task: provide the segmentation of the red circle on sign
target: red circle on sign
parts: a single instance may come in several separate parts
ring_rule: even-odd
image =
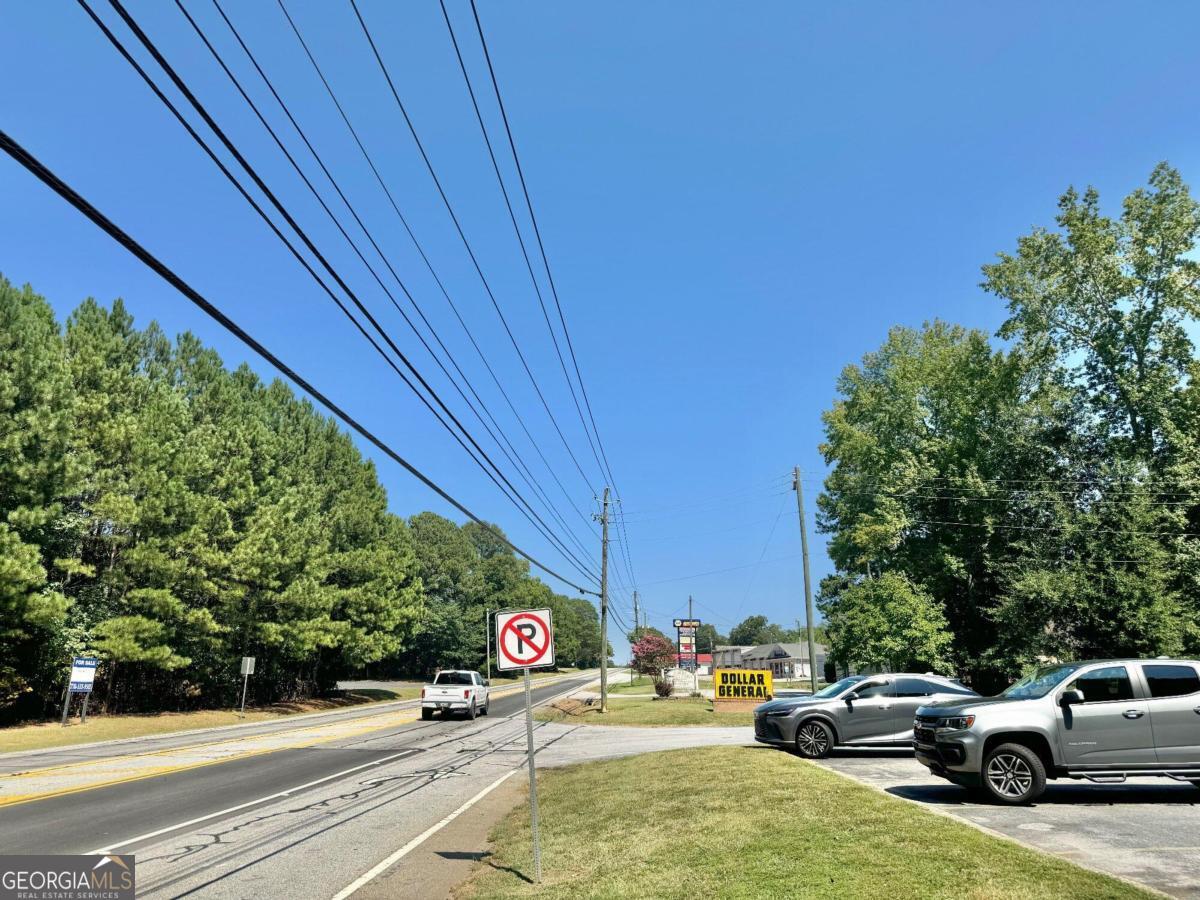
[[[545,655],[550,646],[549,629],[546,623],[535,616],[528,614],[515,616],[507,621],[501,633],[500,650],[512,663],[523,666],[528,666],[536,662]],[[530,619],[546,631],[546,640],[541,648],[518,632],[514,623],[524,619]],[[510,631],[517,637],[518,647],[525,642],[536,651],[536,655],[529,659],[516,659],[508,653],[505,647],[504,640]]]

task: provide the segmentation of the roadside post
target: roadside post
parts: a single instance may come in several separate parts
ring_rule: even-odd
[[[699,692],[697,669],[698,665],[698,658],[696,644],[696,636],[698,628],[703,622],[693,618],[681,619],[677,618],[673,620],[677,633],[677,650],[679,667],[691,672],[693,679],[693,692]]]
[[[533,730],[530,669],[554,666],[553,632],[550,608],[518,611],[498,612],[496,618],[497,668],[501,671],[522,669],[524,673],[525,712],[527,745],[527,761],[530,785],[530,805],[535,881],[541,883],[541,859]]]
[[[75,657],[72,662],[72,666],[69,676],[67,690],[62,713],[61,725],[65,727],[67,724],[71,697],[77,693],[85,694],[81,714],[81,724],[86,724],[86,714],[87,706],[93,686],[98,659],[90,657]]]
[[[241,661],[241,674],[244,680],[239,716],[244,719],[244,709],[247,692],[249,675],[254,674],[256,657],[243,657]]]

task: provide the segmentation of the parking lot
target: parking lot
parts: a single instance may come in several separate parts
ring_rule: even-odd
[[[1079,864],[1137,882],[1176,897],[1200,898],[1200,789],[1163,779],[1136,779],[1120,785],[1098,785],[1072,780],[1052,781],[1042,799],[1027,807],[1004,807],[977,802],[968,791],[933,776],[905,750],[840,749],[820,764],[898,797],[904,798],[955,816]]]

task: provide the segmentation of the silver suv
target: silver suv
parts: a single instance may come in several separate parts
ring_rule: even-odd
[[[900,673],[874,676],[855,675],[841,680],[809,696],[775,699],[755,708],[755,736],[757,741],[787,747],[808,758],[820,758],[828,755],[835,745],[908,745],[912,739],[912,719],[918,707],[939,700],[978,698],[978,694],[951,679],[931,674]]]
[[[1107,660],[1046,665],[1030,673],[997,697],[925,704],[915,712],[914,733],[915,756],[936,775],[965,786],[982,789],[996,801],[1007,804],[1029,803],[1043,793],[1047,778],[1085,779],[1098,783],[1120,783],[1132,776],[1163,776],[1200,786],[1200,663],[1192,660],[1157,659],[1153,660]]]

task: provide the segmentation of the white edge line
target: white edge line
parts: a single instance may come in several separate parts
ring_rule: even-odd
[[[521,768],[514,768],[486,787],[462,805],[380,862],[334,896],[331,900],[345,900],[391,867],[403,857],[418,847],[428,839],[484,798],[508,779],[519,772]]]
[[[350,774],[363,769],[379,765],[420,752],[414,748],[399,753],[357,766],[247,802],[127,839],[90,852],[86,855],[103,855],[111,852],[117,848],[136,843],[214,818],[226,815],[264,802],[289,796],[289,795]]]
[[[509,778],[521,771],[525,764],[521,764],[506,773],[438,822],[380,862],[334,896],[331,900],[345,900],[380,875],[413,850],[484,798]],[[583,685],[575,687],[535,703],[536,706],[541,706],[581,690],[593,683],[589,681]],[[517,713],[504,718],[510,720],[523,713]]]
[[[268,801],[285,797],[291,794],[353,773],[366,768],[383,764],[419,752],[414,748],[375,761],[363,764],[266,796],[183,822],[140,835],[92,851],[87,855],[102,855],[111,852],[120,847],[150,839],[182,828],[245,809]],[[534,705],[552,702],[566,695],[583,689],[593,682],[589,682],[541,701]],[[442,827],[444,822],[434,828]]]

